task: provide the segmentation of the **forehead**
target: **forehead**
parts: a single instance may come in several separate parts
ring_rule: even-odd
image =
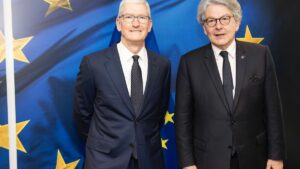
[[[225,15],[232,15],[232,11],[227,7],[223,5],[219,4],[212,4],[208,6],[205,12],[205,17],[207,18],[211,17],[212,18],[217,18],[221,17]]]
[[[143,3],[125,3],[121,9],[121,13],[123,14],[127,14],[142,15],[148,15],[148,11],[146,5]]]

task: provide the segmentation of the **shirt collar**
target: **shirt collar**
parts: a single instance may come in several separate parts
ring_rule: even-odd
[[[133,53],[129,50],[128,49],[122,42],[119,42],[117,45],[118,50],[120,51],[119,56],[120,54],[120,59],[124,60],[128,61],[127,62],[132,60],[132,56],[134,55],[138,55],[139,56],[139,60],[143,62],[146,62],[147,60],[147,52],[145,47],[141,48],[141,50],[136,54]]]
[[[228,53],[230,58],[231,57],[233,59],[235,59],[236,55],[236,41],[234,40],[229,46],[226,50]],[[223,50],[219,48],[212,44],[211,43],[214,54],[215,58],[218,60],[219,57],[221,57],[220,54],[221,50],[222,52]]]

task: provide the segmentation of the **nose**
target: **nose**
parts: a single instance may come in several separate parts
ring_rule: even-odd
[[[218,19],[215,26],[216,29],[222,29],[223,27],[223,26]]]
[[[217,21],[216,25],[216,29],[222,29],[223,27],[223,25],[219,22],[221,21]]]
[[[132,24],[135,28],[136,27],[140,25],[140,23],[137,18],[134,18],[132,22]]]

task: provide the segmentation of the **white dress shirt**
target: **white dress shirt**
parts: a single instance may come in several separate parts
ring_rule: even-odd
[[[233,82],[233,98],[235,94],[236,80],[236,41],[234,40],[226,50],[228,53],[228,57],[231,69],[232,76]],[[223,82],[223,58],[220,54],[221,51],[224,51],[220,49],[219,48],[212,44],[212,47],[216,61],[219,72],[221,78],[222,84]]]
[[[143,86],[143,93],[144,93],[147,80],[148,70],[148,58],[146,48],[144,47],[136,54],[134,54],[126,48],[122,42],[121,42],[117,44],[117,47],[121,63],[122,67],[123,73],[124,74],[127,87],[129,94],[130,97],[131,95],[131,72],[133,61],[133,60],[132,56],[137,55],[139,56],[138,62],[141,69],[142,74]]]

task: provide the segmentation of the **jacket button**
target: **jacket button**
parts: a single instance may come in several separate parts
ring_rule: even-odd
[[[235,125],[236,123],[236,121],[235,120],[231,120],[231,125]]]

